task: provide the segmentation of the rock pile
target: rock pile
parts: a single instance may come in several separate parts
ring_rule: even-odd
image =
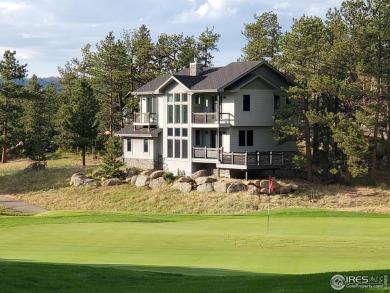
[[[294,184],[287,184],[283,185],[273,179],[274,190],[270,192],[269,189],[269,180],[235,181],[227,181],[223,180],[219,181],[214,177],[209,176],[210,174],[205,170],[200,170],[189,176],[184,176],[177,179],[170,187],[170,189],[179,191],[187,194],[193,190],[204,193],[215,192],[228,194],[246,191],[250,194],[256,195],[261,194],[287,194],[297,190],[298,186]],[[113,178],[102,181],[102,186],[110,186],[128,183],[138,188],[162,189],[169,184],[165,179],[164,172],[163,170],[158,170],[156,171],[144,171],[137,175],[128,172],[129,177],[124,180]],[[98,186],[98,182],[93,179],[80,173],[77,173],[72,176],[70,184],[74,186]]]

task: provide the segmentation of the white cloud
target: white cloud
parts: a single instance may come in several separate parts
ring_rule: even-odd
[[[22,10],[26,8],[27,6],[24,2],[14,3],[15,2],[4,1],[0,1],[0,8],[2,13],[12,12]]]
[[[285,2],[278,2],[272,6],[273,10],[277,11],[289,9],[291,6],[292,5],[288,2],[284,1]]]
[[[183,12],[175,17],[174,23],[187,23],[194,22],[210,18],[216,20],[234,15],[240,10],[240,4],[247,1],[241,0],[207,0],[202,5],[196,6],[194,1],[189,1],[194,4],[191,9]]]

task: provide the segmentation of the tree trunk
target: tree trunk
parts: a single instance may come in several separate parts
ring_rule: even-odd
[[[5,141],[2,146],[2,158],[1,163],[6,163],[7,161],[7,142],[6,142],[8,134],[8,130],[7,123],[5,123],[3,130],[3,136]]]
[[[311,182],[313,181],[312,164],[311,144],[311,139],[310,124],[308,118],[306,117],[306,113],[308,110],[308,102],[306,98],[304,102],[305,116],[304,127],[305,137],[306,147],[305,145],[306,153],[306,163],[307,179],[310,183]]]
[[[376,160],[377,155],[378,135],[379,114],[377,110],[375,114],[374,128],[374,132],[373,145],[371,161],[370,177],[372,182],[375,182],[376,178],[377,158]]]
[[[85,166],[86,166],[86,158],[85,160],[86,154],[86,147],[84,146],[81,147],[82,153],[82,165]]]

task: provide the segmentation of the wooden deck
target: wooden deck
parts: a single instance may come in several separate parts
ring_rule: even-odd
[[[193,147],[193,155],[192,157],[194,162],[212,163],[216,163],[216,168],[229,169],[253,170],[258,169],[278,169],[282,168],[285,164],[285,152],[223,152],[223,148],[199,148]]]

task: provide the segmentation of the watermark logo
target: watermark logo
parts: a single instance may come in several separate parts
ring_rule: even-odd
[[[331,287],[335,290],[341,290],[345,288],[363,288],[367,289],[376,288],[384,288],[388,286],[388,275],[372,276],[364,275],[360,276],[342,275],[337,274],[332,277],[330,281]]]
[[[336,290],[340,290],[344,288],[346,283],[345,280],[344,276],[340,275],[334,275],[331,279],[330,283],[332,288]]]

